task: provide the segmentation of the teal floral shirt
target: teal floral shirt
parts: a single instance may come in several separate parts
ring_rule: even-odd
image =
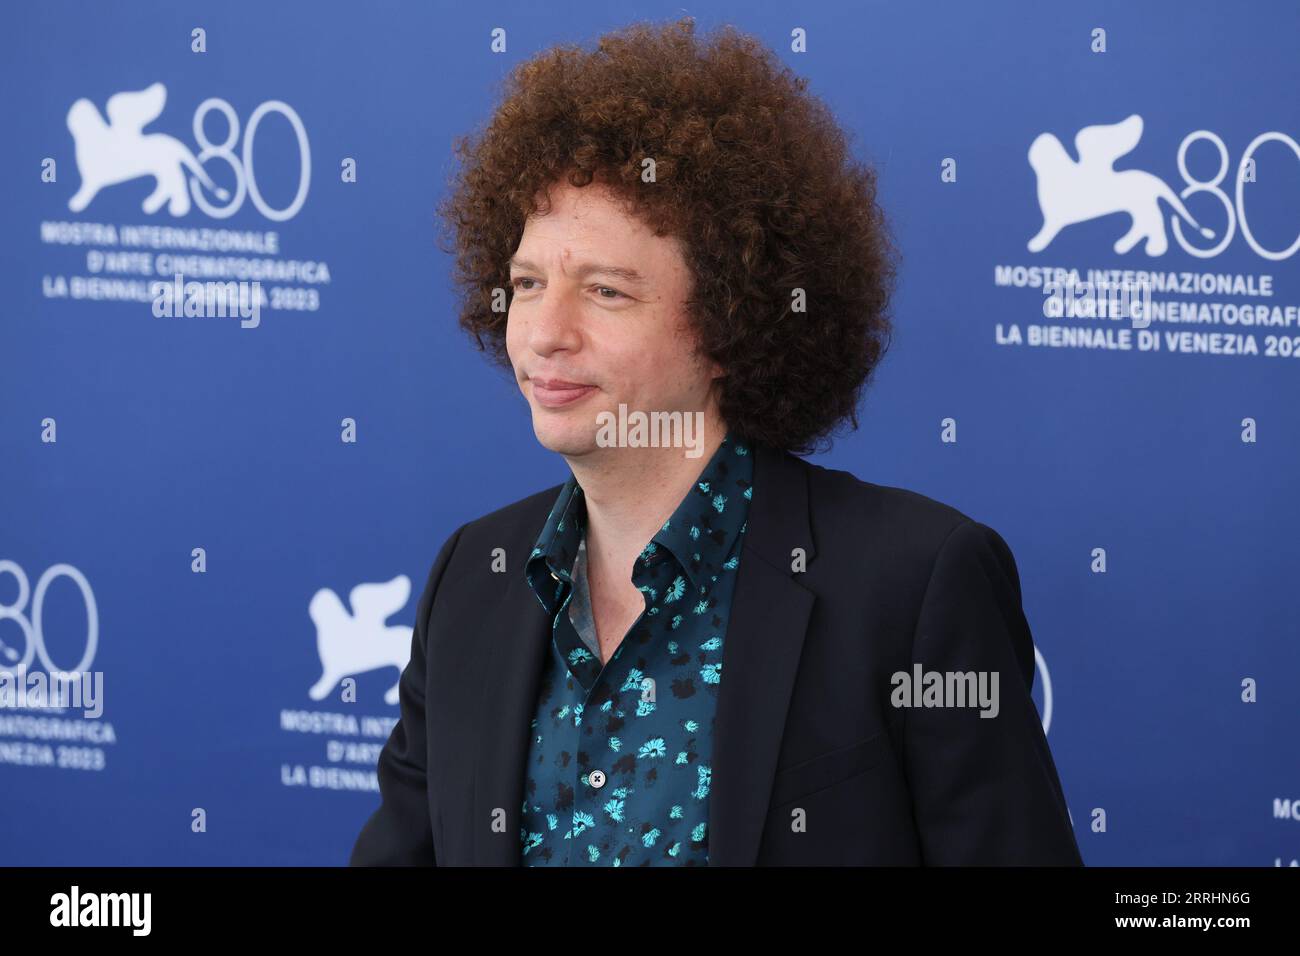
[[[585,588],[585,505],[582,490],[570,474],[525,567],[528,583],[552,621],[553,640],[544,663],[527,760],[521,823],[521,862],[525,865],[612,866],[645,865],[704,865],[708,858],[708,803],[714,714],[722,673],[722,654],[752,488],[752,454],[729,435],[705,466],[697,482],[635,561],[631,581],[644,594],[645,608],[605,665],[601,664]]]

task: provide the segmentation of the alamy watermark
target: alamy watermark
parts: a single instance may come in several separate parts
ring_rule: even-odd
[[[152,308],[154,317],[191,317],[214,318],[239,317],[242,328],[256,328],[260,323],[260,311],[267,300],[259,280],[215,282],[185,281],[182,274],[176,273],[171,281],[156,281],[150,284],[150,293],[153,297]]]
[[[912,672],[898,671],[891,676],[891,704],[897,708],[980,708],[980,718],[995,718],[999,712],[999,671],[945,671],[924,671],[920,663],[914,663]]]
[[[1152,288],[1148,281],[1124,279],[1118,282],[1096,281],[1074,281],[1072,277],[1063,281],[1048,281],[1043,283],[1043,292],[1046,297],[1043,304],[1043,315],[1048,318],[1090,318],[1131,319],[1132,327],[1138,329],[1147,328],[1150,324]]]
[[[595,440],[599,447],[639,448],[646,447],[665,447],[686,448],[685,458],[699,458],[704,450],[704,412],[657,412],[628,411],[626,403],[619,403],[617,415],[610,411],[602,411],[595,417],[599,429]]]
[[[0,670],[0,709],[71,709],[84,711],[82,718],[97,719],[103,714],[103,671],[28,671],[24,666],[14,670]]]

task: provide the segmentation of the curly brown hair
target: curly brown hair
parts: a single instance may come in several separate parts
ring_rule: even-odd
[[[889,302],[896,272],[896,250],[876,197],[876,173],[850,156],[845,135],[825,105],[759,41],[727,27],[697,39],[691,17],[661,27],[642,22],[601,37],[594,51],[562,44],[518,65],[506,79],[503,99],[482,134],[455,141],[461,167],[439,211],[448,229],[460,296],[460,325],[504,366],[507,312],[492,309],[495,290],[510,290],[509,264],[528,216],[548,209],[546,190],[563,177],[576,188],[596,181],[611,189],[655,234],[679,237],[694,281],[686,309],[700,349],[722,367],[720,413],[736,434],[802,455],[825,445],[845,420],[856,430],[861,393],[890,343]],[[654,182],[642,181],[645,159],[654,160]],[[805,311],[795,311],[796,289],[803,292]]]

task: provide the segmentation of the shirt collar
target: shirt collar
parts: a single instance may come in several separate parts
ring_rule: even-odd
[[[713,581],[706,580],[700,556],[703,547],[728,556],[745,524],[752,488],[753,448],[729,432],[672,514],[643,550],[634,567],[633,577],[670,553],[686,574],[696,592],[709,588]],[[583,491],[571,472],[560,492],[525,566],[528,583],[548,613],[554,614],[566,585],[571,585],[574,562],[585,531],[586,511]]]
[[[572,584],[572,572],[579,545],[583,540],[586,513],[582,490],[571,472],[560,492],[525,566],[526,579],[530,587],[548,613],[554,614],[565,585]]]
[[[709,589],[713,581],[706,578],[700,553],[707,547],[714,555],[729,556],[745,524],[752,487],[752,454],[749,446],[728,433],[691,488],[665,523],[653,537],[637,562],[637,568],[648,567],[660,549],[667,549],[686,573],[696,593]]]

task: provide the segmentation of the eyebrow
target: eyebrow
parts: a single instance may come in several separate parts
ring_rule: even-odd
[[[579,280],[596,273],[620,279],[626,282],[638,284],[644,284],[649,281],[646,276],[632,268],[597,262],[577,262],[572,272]],[[528,271],[539,272],[543,271],[534,263],[528,260],[513,257],[508,261],[511,269],[519,269]]]

